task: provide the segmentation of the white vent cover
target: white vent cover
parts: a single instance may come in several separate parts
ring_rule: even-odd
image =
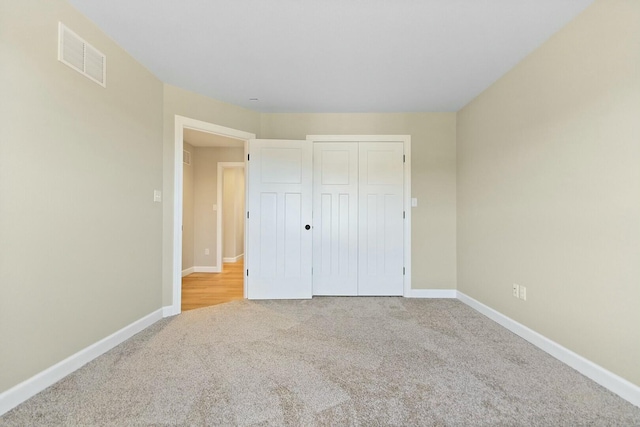
[[[189,151],[183,150],[183,163],[189,165],[191,164],[191,154]]]
[[[59,40],[58,59],[62,62],[104,87],[106,87],[106,56],[89,44],[75,33],[59,22]]]

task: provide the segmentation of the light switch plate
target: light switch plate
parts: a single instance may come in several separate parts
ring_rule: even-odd
[[[416,198],[412,198],[411,201],[411,206],[413,207],[417,207],[418,205],[418,199]]]
[[[161,202],[162,200],[162,192],[159,190],[154,190],[154,199],[153,197],[154,202]]]

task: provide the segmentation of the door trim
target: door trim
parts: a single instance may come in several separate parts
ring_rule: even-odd
[[[405,213],[404,230],[404,266],[405,270],[404,281],[404,291],[403,296],[408,297],[411,293],[411,135],[307,135],[305,139],[316,142],[403,142],[404,146],[405,163],[404,170],[403,209]]]
[[[173,225],[172,284],[172,294],[171,315],[181,314],[182,262],[182,220],[183,198],[183,132],[185,128],[234,138],[244,141],[245,159],[248,152],[248,140],[255,139],[255,134],[202,121],[178,115],[175,115],[174,124],[174,161],[173,182],[174,186],[173,215]],[[244,294],[246,298],[246,276],[244,282]],[[245,194],[247,180],[245,176]],[[245,240],[246,238],[246,221],[245,223]]]

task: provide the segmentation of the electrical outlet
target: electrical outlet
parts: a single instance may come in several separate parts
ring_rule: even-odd
[[[525,300],[526,302],[527,296],[526,291],[526,287],[524,286],[520,286],[519,289],[519,295],[520,299]]]
[[[513,297],[518,298],[520,297],[520,289],[519,285],[515,284],[513,284],[512,292],[513,296]]]
[[[210,252],[209,248],[205,248],[205,252],[204,250],[205,255],[209,255],[210,253]]]

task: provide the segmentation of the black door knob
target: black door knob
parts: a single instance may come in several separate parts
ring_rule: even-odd
[[[306,226],[305,224],[305,229],[308,230],[312,227],[311,226],[307,224]]]

